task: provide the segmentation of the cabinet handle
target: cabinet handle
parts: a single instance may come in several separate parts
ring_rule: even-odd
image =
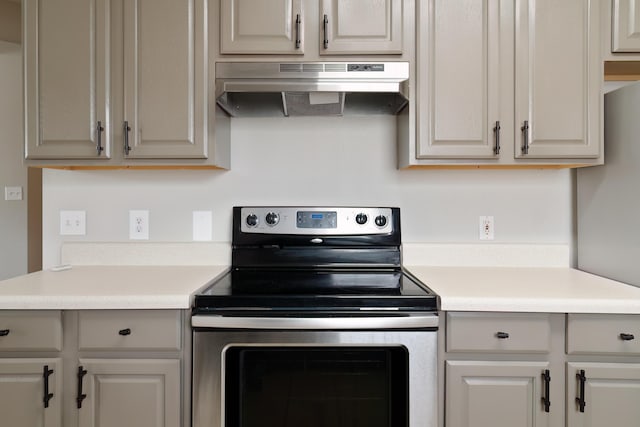
[[[125,329],[119,330],[119,335],[126,336],[130,335],[131,333],[131,329],[127,328]]]
[[[632,334],[624,333],[620,333],[620,339],[624,341],[630,341],[635,339],[634,335]]]
[[[296,27],[296,33],[295,48],[299,50],[301,42],[300,37],[300,25],[301,23],[300,16],[298,13],[296,16],[296,23],[295,21]]]
[[[522,153],[526,155],[528,154],[529,146],[529,124],[528,120],[525,120],[523,125],[521,128],[523,138]]]
[[[500,121],[496,121],[493,129],[494,133],[495,144],[494,147],[494,153],[495,155],[499,155],[500,151],[500,132],[501,128],[500,125]]]
[[[575,399],[579,406],[579,410],[583,413],[586,405],[585,398],[585,386],[586,378],[584,370],[581,370],[575,375],[579,382],[579,396]]]
[[[83,393],[83,377],[87,374],[87,370],[84,370],[82,366],[79,366],[77,376],[78,381],[77,388],[77,396],[76,400],[78,409],[81,409],[83,400],[87,397],[87,395]]]
[[[131,131],[131,127],[129,126],[128,121],[124,121],[124,151],[125,155],[129,155],[131,148],[129,142],[129,132]]]
[[[98,121],[97,124],[96,128],[97,140],[97,154],[99,157],[104,149],[102,146],[102,133],[104,130],[104,128],[101,121]]]
[[[328,17],[325,13],[323,23],[324,36],[323,43],[324,50],[328,48],[328,36],[327,38],[328,30]]]
[[[545,412],[550,412],[550,405],[551,407],[550,398],[550,383],[551,379],[550,376],[550,372],[547,368],[542,374],[542,378],[544,383],[544,395],[542,398],[542,400],[544,407]]]
[[[3,337],[9,335],[10,331],[10,329],[3,329],[5,330],[0,330],[0,337]]]
[[[54,370],[50,369],[49,369],[48,365],[45,365],[43,370],[44,388],[44,396],[43,398],[44,408],[48,408],[49,406],[49,401],[53,398],[54,394],[49,392],[49,376],[54,373]]]
[[[495,336],[500,339],[508,339],[509,337],[509,333],[505,332],[498,331],[500,332],[496,332]]]

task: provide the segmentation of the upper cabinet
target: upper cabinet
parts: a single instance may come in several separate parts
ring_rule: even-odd
[[[611,52],[616,53],[623,53],[627,52],[634,53],[640,53],[640,0],[613,0],[612,7],[612,18],[611,23],[612,27],[611,38],[612,36]]]
[[[403,9],[402,0],[321,0],[322,28],[322,42],[319,53],[328,55],[335,54],[402,54],[402,15]]]
[[[220,7],[220,53],[225,54],[289,54],[300,55],[304,54],[303,9],[303,0],[221,0]]]
[[[568,0],[560,2],[549,0],[492,0],[481,2],[469,0],[429,0],[418,3],[416,133],[414,142],[411,135],[400,140],[400,166],[432,165],[485,166],[576,166],[602,163],[602,68],[600,54],[600,26],[599,3],[593,0]]]
[[[106,0],[24,0],[26,124],[26,157],[29,165],[62,166],[181,166],[228,167],[228,149],[223,141],[215,140],[213,132],[216,115],[209,108],[208,96],[213,78],[209,75],[206,0],[148,0],[128,1]],[[225,124],[219,120],[223,132]]]
[[[107,108],[111,94],[109,85],[110,69],[109,41],[111,29],[108,24],[109,0],[70,0],[66,1],[46,0],[23,0],[24,26],[24,43],[25,122],[26,158],[33,159],[70,158],[77,159],[107,159],[111,157],[111,131]]]
[[[403,53],[403,32],[404,0],[301,0],[220,0],[220,54],[225,55],[241,54],[308,55],[311,45],[314,57],[317,47],[317,55],[399,55]]]

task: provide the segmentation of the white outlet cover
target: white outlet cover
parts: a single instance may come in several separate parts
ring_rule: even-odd
[[[149,240],[149,210],[129,210],[129,238],[132,240]]]
[[[479,240],[494,240],[494,216],[479,216]]]
[[[80,210],[61,210],[60,213],[60,235],[86,235],[86,211]]]
[[[212,211],[193,211],[193,218],[192,222],[193,226],[193,241],[212,241]]]

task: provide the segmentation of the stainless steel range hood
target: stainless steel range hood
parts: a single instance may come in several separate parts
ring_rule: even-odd
[[[408,104],[409,62],[370,62],[356,63],[352,62],[302,63],[236,63],[216,63],[216,97],[218,105],[231,116],[240,117],[335,115],[346,115],[397,114]]]

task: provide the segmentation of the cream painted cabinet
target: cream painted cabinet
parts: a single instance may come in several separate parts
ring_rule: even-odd
[[[24,0],[25,19],[26,155],[29,165],[74,166],[183,166],[228,167],[229,161],[223,122],[209,106],[210,81],[214,80],[209,72],[207,0],[146,0],[130,1],[108,0]],[[213,131],[215,122],[221,123],[222,142],[216,141]]]
[[[110,67],[109,40],[110,36],[109,15],[110,0],[25,0],[22,2],[25,28],[23,32],[25,101],[25,155],[27,159],[56,159],[60,158],[105,160],[111,157],[111,118],[108,108],[111,92],[109,83]]]
[[[516,2],[515,87],[516,140],[515,153],[517,158],[597,158],[601,155],[602,131],[602,88],[603,75],[600,51],[600,3],[596,0],[521,0]]]
[[[549,370],[549,364],[545,362],[512,362],[448,361],[446,365],[446,411],[447,427],[470,427],[479,426],[506,427],[541,427],[550,426],[549,417],[540,398],[544,393],[544,388],[540,374]]]
[[[569,384],[567,399],[569,405],[568,414],[568,427],[612,426],[619,427],[638,427],[640,420],[640,363],[588,363],[570,362],[567,371]]]
[[[555,360],[554,352],[562,351],[563,343],[558,335],[564,328],[564,319],[562,314],[533,313],[447,312],[445,320],[445,347],[441,354],[444,364],[440,369],[443,376],[444,395],[441,400],[444,411],[440,425],[447,427],[560,427],[564,425],[564,377],[562,361]]]
[[[481,2],[466,0],[429,0],[418,3],[417,78],[417,116],[415,148],[410,137],[399,142],[410,146],[400,149],[400,166],[427,165],[463,165],[496,166],[531,165],[576,166],[602,163],[602,66],[600,56],[600,7],[596,0],[569,0],[561,2],[550,0],[492,0]]]
[[[304,54],[304,34],[303,19],[305,19],[303,11],[303,0],[221,0],[220,23],[220,54]]]
[[[29,358],[0,358],[0,412],[2,419],[0,424],[13,427],[62,427],[62,364],[60,359],[54,358],[33,359]]]
[[[180,404],[180,360],[134,359],[125,360],[101,359],[80,359],[80,372],[85,372],[83,379],[83,393],[85,397],[80,404],[78,427],[181,427]]]
[[[122,124],[124,152],[126,158],[206,158],[208,133],[207,124],[207,77],[203,72],[207,58],[204,35],[206,25],[205,0],[140,0],[124,2],[124,120]]]
[[[229,0],[220,0],[220,51],[221,55],[236,54],[260,54],[305,55],[305,46],[317,44],[317,55],[401,55],[403,51],[403,28],[404,0]]]
[[[585,427],[609,425],[619,427],[637,427],[640,419],[640,315],[581,314],[569,314],[567,326],[567,351],[569,359],[567,366],[567,400],[569,407],[567,411],[568,427]]]
[[[512,20],[502,9],[503,3],[499,1],[453,0],[429,0],[429,9],[421,7],[426,19],[421,26],[423,36],[419,58],[419,108],[417,157],[423,158],[497,158],[500,154],[500,135],[507,135],[513,126],[509,121],[509,100],[512,71],[508,66],[509,62],[502,49],[504,36],[512,30]]]
[[[612,0],[612,36],[611,52],[616,53],[640,53],[640,0]]]
[[[337,54],[402,54],[403,43],[402,32],[403,0],[321,0],[321,39],[320,54],[332,55]]]

